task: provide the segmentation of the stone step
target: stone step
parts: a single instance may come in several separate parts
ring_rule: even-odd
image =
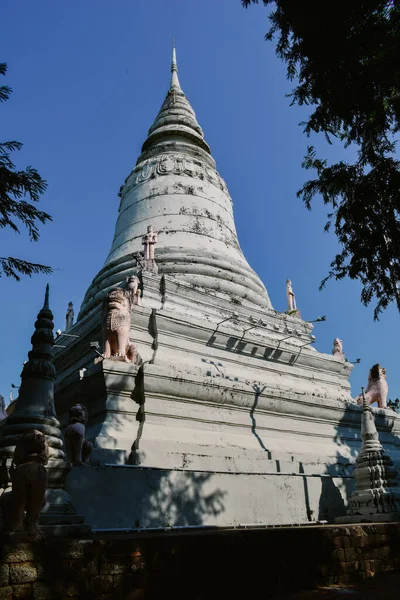
[[[91,530],[91,526],[83,523],[81,524],[75,524],[53,525],[40,525],[40,528],[43,532],[46,538],[51,537],[66,537],[64,538],[73,537],[79,537],[80,539],[84,536],[90,534]]]
[[[199,454],[186,452],[165,452],[163,456],[163,465],[166,469],[171,468],[175,468],[194,471],[237,472],[255,473],[253,472],[268,473],[277,473],[281,472],[290,473],[300,473],[300,463],[297,461],[289,461],[277,460],[271,457],[270,453],[262,451],[254,455],[247,456],[244,450],[242,456],[233,456],[229,454],[227,449],[227,456],[214,456],[212,452]],[[144,461],[140,463],[141,455],[137,453],[138,462],[136,466],[152,466],[157,463],[157,454],[153,454],[148,450],[144,452]]]
[[[71,525],[82,524],[84,523],[84,519],[82,515],[58,514],[41,514],[39,521],[40,526],[67,525]]]

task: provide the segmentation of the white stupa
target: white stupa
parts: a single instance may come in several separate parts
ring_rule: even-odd
[[[345,503],[353,485],[348,467],[358,453],[360,433],[360,407],[351,402],[349,381],[350,363],[316,351],[312,346],[312,325],[298,316],[274,311],[263,283],[248,264],[239,246],[229,193],[219,174],[193,110],[179,84],[174,49],[170,87],[133,170],[124,183],[114,239],[104,266],[88,288],[77,322],[63,339],[56,357],[57,378],[56,410],[65,425],[70,405],[80,401],[88,407],[89,419],[86,435],[94,443],[94,455],[102,467],[74,468],[66,483],[77,509],[94,528],[294,523],[330,518],[345,513]],[[143,360],[142,366],[96,357],[89,342],[102,342],[101,321],[102,301],[107,291],[122,284],[131,275],[138,275],[143,285],[141,302],[132,310],[130,338]],[[377,423],[395,461],[399,456],[399,418],[393,413],[378,409]],[[142,243],[149,224],[157,234],[154,269],[143,269]]]

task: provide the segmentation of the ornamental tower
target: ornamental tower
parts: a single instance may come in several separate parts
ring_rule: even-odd
[[[53,315],[49,305],[49,288],[47,284],[43,308],[38,313],[34,332],[31,338],[32,348],[29,352],[21,374],[21,384],[13,413],[1,422],[0,431],[0,457],[4,460],[3,465],[10,467],[16,444],[23,435],[33,430],[38,430],[46,436],[49,447],[49,460],[46,466],[48,474],[48,484],[45,497],[45,503],[39,520],[47,536],[80,535],[89,531],[90,527],[85,525],[82,515],[78,515],[68,493],[64,488],[65,479],[70,468],[65,459],[62,437],[54,405],[54,386],[56,371],[53,362],[54,330]],[[21,487],[19,493],[22,494]]]
[[[46,435],[49,446],[50,458],[60,459],[64,458],[63,446],[54,404],[54,382],[56,378],[56,371],[53,364],[53,347],[54,343],[53,330],[53,315],[49,307],[49,286],[47,286],[45,296],[44,304],[37,316],[34,333],[31,338],[32,348],[28,354],[28,360],[24,364],[21,376],[21,384],[17,401],[13,412],[4,423],[0,437],[0,457],[12,457],[17,440],[26,432],[36,429]]]
[[[123,185],[114,239],[106,263],[87,290],[76,324],[57,340],[56,361],[57,378],[55,404],[61,423],[66,425],[70,406],[78,402],[88,406],[86,437],[94,444],[93,457],[102,467],[74,468],[65,482],[76,506],[94,528],[162,527],[172,525],[225,525],[253,523],[295,523],[336,516],[346,501],[348,467],[360,434],[360,408],[351,401],[348,378],[353,366],[343,359],[315,351],[312,324],[301,319],[297,310],[279,313],[273,309],[264,285],[243,256],[238,243],[229,193],[218,172],[194,112],[180,86],[175,53],[173,49],[170,87],[134,168]],[[128,334],[123,343],[139,359],[131,362],[98,356],[104,349],[102,323],[124,323]],[[400,456],[397,416],[381,411],[376,423],[391,448],[391,457]],[[103,298],[107,312],[113,303],[113,319],[102,319]],[[108,290],[123,288],[107,296]]]
[[[348,516],[336,520],[343,523],[373,521],[391,521],[400,520],[400,494],[398,474],[391,459],[387,454],[379,440],[373,413],[364,396],[363,409],[361,421],[361,432],[362,444],[360,452],[357,458],[354,472],[355,484],[355,490],[351,496],[347,512]]]

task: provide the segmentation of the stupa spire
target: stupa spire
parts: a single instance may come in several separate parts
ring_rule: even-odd
[[[142,154],[138,157],[137,165],[156,154],[160,155],[160,145],[165,148],[165,142],[169,142],[178,135],[178,139],[183,141],[193,147],[198,147],[207,153],[210,166],[215,169],[215,163],[211,156],[210,148],[204,138],[204,134],[197,120],[196,115],[190,103],[181,88],[178,76],[178,71],[176,55],[176,50],[173,37],[172,44],[171,75],[170,85],[167,94],[161,107],[153,123],[148,132],[148,136],[142,147]]]
[[[49,285],[47,285],[42,309],[38,313],[33,334],[31,338],[32,348],[29,352],[21,374],[21,384],[14,411],[7,421],[0,437],[0,455],[12,456],[16,442],[25,432],[35,428],[45,434],[50,445],[50,457],[63,458],[61,435],[54,405],[54,385],[56,373],[53,363],[53,350],[54,340],[53,331],[54,325],[52,312],[49,306]]]
[[[178,71],[176,55],[176,50],[174,40],[174,36],[172,39],[172,51],[171,72],[171,76],[170,89],[176,88],[181,89],[179,80],[178,75]]]

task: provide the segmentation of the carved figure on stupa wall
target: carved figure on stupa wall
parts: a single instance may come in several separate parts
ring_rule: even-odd
[[[147,233],[143,236],[142,241],[144,248],[144,256],[145,260],[154,260],[155,249],[155,245],[158,241],[158,236],[156,232],[154,232],[153,226],[149,225],[147,228]]]
[[[72,328],[74,321],[74,314],[73,303],[69,301],[66,316],[65,332],[67,332]]]
[[[286,282],[286,290],[288,305],[288,310],[291,311],[297,310],[295,295],[293,291],[292,286],[291,280],[288,279]]]
[[[88,420],[87,408],[81,404],[76,404],[70,408],[69,415],[69,423],[64,432],[64,436],[67,458],[67,459],[73,466],[88,465],[93,448],[93,444],[89,441],[85,439],[86,424]]]

